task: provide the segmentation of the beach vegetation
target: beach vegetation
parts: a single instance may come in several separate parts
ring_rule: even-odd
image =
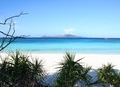
[[[83,65],[79,62],[83,59],[82,58],[78,60],[75,60],[75,55],[67,52],[66,53],[64,57],[64,60],[63,61],[59,63],[59,67],[58,67],[59,69],[56,80],[55,81],[55,86],[53,87],[74,87],[74,85],[78,82],[83,82],[87,85],[91,84],[90,83],[91,76],[89,75],[88,74],[89,70],[90,72],[91,67],[86,67],[88,68],[83,67]]]
[[[112,82],[112,83],[114,86],[115,87],[120,87],[120,72],[115,72],[114,75]]]
[[[38,61],[37,58],[34,62],[29,60],[29,56],[23,54],[18,51],[15,52],[17,53],[10,53],[7,58],[1,60],[3,61],[0,64],[0,87],[44,87],[45,84],[44,81],[45,72],[42,65],[42,61]]]
[[[114,86],[115,87],[120,87],[120,72],[119,72],[113,68],[115,66],[111,64],[106,64],[108,65],[103,65],[102,67],[98,69],[98,77],[100,82],[104,84],[102,85],[106,85],[104,86],[108,85],[107,86],[110,85]]]

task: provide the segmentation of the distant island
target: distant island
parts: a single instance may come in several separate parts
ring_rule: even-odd
[[[40,38],[83,38],[83,37],[70,34],[64,34],[66,35],[62,35],[52,36],[47,36],[45,35]]]

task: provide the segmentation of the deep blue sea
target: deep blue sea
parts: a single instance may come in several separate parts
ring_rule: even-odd
[[[22,52],[35,53],[62,53],[67,52],[84,53],[97,53],[101,54],[99,53],[110,54],[120,54],[120,38],[106,38],[108,39],[102,38],[20,38],[18,39],[11,44],[4,50],[3,51],[3,52],[14,51],[18,50]]]

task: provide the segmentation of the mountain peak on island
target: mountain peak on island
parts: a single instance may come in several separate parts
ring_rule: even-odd
[[[67,34],[63,35],[58,36],[60,37],[78,37],[75,35],[70,34]]]
[[[52,36],[47,36],[45,35],[41,37],[45,38],[80,38],[82,37],[71,34],[64,34],[66,35],[62,35]]]

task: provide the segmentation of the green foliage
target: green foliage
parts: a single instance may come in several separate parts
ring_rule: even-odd
[[[103,65],[101,69],[100,67],[98,70],[98,77],[101,82],[106,83],[111,83],[113,76],[114,72],[115,72],[113,68],[114,66],[111,64],[107,64],[109,65]]]
[[[57,68],[59,68],[59,72],[56,80],[55,87],[73,87],[76,82],[80,80],[84,81],[87,85],[88,84],[90,83],[90,79],[91,77],[87,74],[88,72],[91,68],[90,67],[86,68],[85,68],[78,62],[82,59],[80,59],[76,61],[73,59],[75,59],[75,55],[68,53],[67,52],[64,58],[64,61],[59,64],[61,66]]]
[[[120,72],[116,73],[118,72],[115,72],[114,75],[112,82],[112,84],[116,87],[120,87]]]
[[[44,81],[43,77],[45,76],[45,72],[43,71],[41,61],[35,60],[35,62],[32,62],[30,61],[28,56],[24,55],[17,51],[14,55],[14,53],[10,53],[8,57],[9,58],[7,58],[0,63],[0,85],[1,85],[0,87],[3,87],[1,86],[6,87],[41,87],[42,86]]]
[[[109,65],[103,65],[101,69],[100,67],[98,70],[98,77],[100,82],[110,84],[115,86],[116,87],[120,87],[120,73],[119,73],[114,69],[112,68],[115,67],[111,64],[107,64]]]

